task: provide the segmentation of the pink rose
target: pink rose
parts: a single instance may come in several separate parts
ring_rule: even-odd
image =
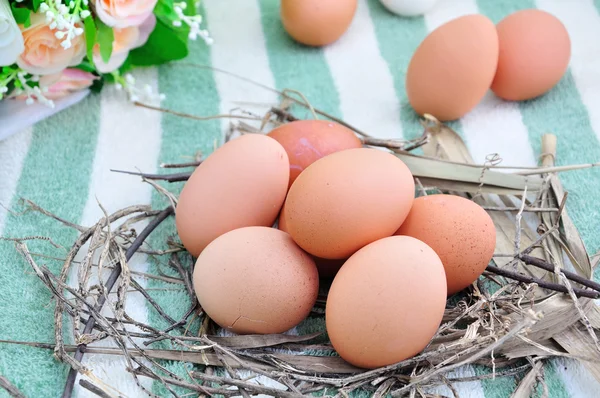
[[[98,16],[105,24],[112,27],[121,28],[140,25],[152,14],[153,10],[157,3],[157,0],[94,0],[95,9]]]
[[[63,97],[71,93],[85,89],[91,86],[98,77],[88,72],[72,68],[68,68],[63,71],[58,78],[58,80],[55,80],[48,85],[43,79],[47,76],[40,78],[40,85],[44,86],[48,86],[48,91],[44,94],[47,99],[55,100]]]
[[[154,14],[150,14],[142,24],[138,26],[133,26],[122,28],[113,28],[114,34],[113,48],[111,56],[107,63],[103,62],[100,52],[99,45],[95,46],[93,52],[93,59],[97,70],[102,73],[109,73],[119,68],[124,63],[128,56],[130,50],[143,46],[154,29],[156,25],[156,19]]]
[[[90,73],[78,69],[68,68],[60,73],[41,76],[39,83],[41,88],[45,88],[47,89],[43,94],[46,99],[51,100],[56,100],[66,96],[74,92],[85,89],[91,86],[98,77]],[[10,97],[19,100],[26,100],[29,96],[22,93],[17,95],[13,95]]]
[[[24,52],[17,58],[17,63],[20,68],[32,74],[45,75],[57,73],[70,66],[78,65],[83,59],[85,55],[85,40],[84,35],[77,36],[71,40],[71,45],[68,49],[61,46],[61,40],[54,35],[59,31],[50,29],[44,15],[39,14],[31,14],[31,25],[27,28],[21,27],[24,43]]]

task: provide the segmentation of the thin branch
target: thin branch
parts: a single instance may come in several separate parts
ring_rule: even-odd
[[[111,168],[110,172],[121,173],[130,175],[139,176],[151,180],[161,180],[169,182],[174,182],[187,181],[192,173],[188,172],[169,174],[152,174],[137,172],[127,171],[112,169]]]
[[[144,228],[133,243],[127,250],[125,257],[128,262],[131,259],[136,251],[150,234],[155,229],[168,217],[173,213],[173,208],[169,207],[164,210]],[[72,368],[69,372],[62,396],[64,398],[71,398],[76,377],[78,372]],[[120,263],[117,263],[110,275],[106,283],[106,289],[109,293],[120,275],[122,268]],[[85,325],[83,334],[89,334],[93,329],[96,322],[96,318],[90,317]],[[76,361],[80,361],[83,357],[86,348],[86,344],[81,344],[73,357]],[[95,309],[99,312],[103,306],[106,300],[105,296],[99,296]]]
[[[172,164],[167,163],[163,163],[159,166],[162,168],[182,168],[195,167],[199,166],[202,162],[203,161],[193,161],[195,162],[179,163],[170,163]]]
[[[561,284],[545,281],[541,279],[500,268],[488,264],[486,270],[492,273],[521,282],[530,284],[534,283],[543,288],[563,293],[569,293],[568,288]],[[580,289],[581,288],[572,288],[577,297],[586,297],[595,299],[600,298],[600,293],[592,291]]]
[[[84,379],[80,379],[79,381],[79,385],[94,394],[101,398],[113,398],[112,396],[97,386],[88,381]]]
[[[161,112],[171,114],[180,117],[187,118],[200,121],[204,121],[218,119],[235,119],[258,120],[262,119],[252,116],[239,115],[227,114],[221,114],[209,116],[198,116],[190,114],[174,111],[172,110],[146,104],[136,101],[134,105],[148,109]]]
[[[559,271],[562,273],[570,280],[583,285],[599,292],[600,292],[600,283],[595,282],[589,279],[572,272],[562,269]],[[528,255],[522,255],[518,258],[525,263],[545,270],[550,272],[554,272],[554,265],[540,258],[535,257]]]
[[[0,387],[7,391],[10,396],[16,398],[26,398],[26,396],[19,391],[14,385],[10,383],[8,379],[7,379],[1,375],[0,376]]]

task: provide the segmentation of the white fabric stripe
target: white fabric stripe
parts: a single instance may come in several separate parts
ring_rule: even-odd
[[[570,69],[583,102],[587,109],[592,127],[596,134],[600,139],[600,75],[598,67],[598,59],[600,55],[600,41],[596,38],[600,37],[600,15],[592,0],[567,1],[561,0],[536,0],[538,8],[548,12],[559,18],[565,26],[571,39],[572,51],[570,63]]]
[[[380,53],[373,22],[370,16],[366,0],[359,0],[357,11],[350,27],[340,39],[324,48],[324,54],[330,68],[340,99],[340,107],[344,120],[367,133],[379,138],[402,138],[402,128],[400,118],[400,104],[395,92],[393,77],[386,62]]]
[[[479,381],[472,381],[468,382],[453,383],[453,386],[461,398],[480,398],[484,397],[483,390]],[[467,365],[452,371],[445,375],[448,378],[466,378],[476,376],[476,373],[474,369],[471,365]],[[427,389],[426,392],[433,395],[437,395],[446,397],[450,397],[454,396],[452,391],[446,385],[440,385],[433,388]]]
[[[570,397],[597,397],[600,391],[600,382],[594,378],[581,362],[574,360],[560,358],[555,360],[554,364],[556,368],[556,372],[567,391]]]
[[[203,3],[207,19],[207,27],[215,43],[211,48],[211,56],[212,66],[226,70],[270,87],[275,87],[275,81],[270,68],[265,39],[262,27],[260,7],[257,0],[230,0],[225,2],[218,0],[208,0]],[[229,113],[234,109],[240,107],[239,102],[244,102],[244,110],[255,111],[262,116],[267,109],[264,104],[276,104],[278,100],[277,94],[273,92],[259,88],[254,85],[221,73],[214,73],[216,85],[221,102],[220,109],[222,113]],[[224,118],[222,122],[223,131],[228,130],[232,122]],[[261,124],[244,120],[244,122],[257,127]],[[253,106],[249,101],[260,105]]]
[[[8,213],[7,209],[9,209],[21,174],[24,161],[31,143],[32,135],[32,127],[25,130],[0,142],[0,237],[2,234]]]
[[[501,164],[505,166],[535,166],[536,162],[534,154],[529,141],[528,131],[522,119],[518,104],[501,100],[490,91],[484,98],[473,110],[463,117],[461,121],[466,140],[475,162],[481,164],[485,163],[487,155],[498,153],[503,160]]]
[[[512,166],[530,166],[535,165],[535,158],[529,141],[527,129],[523,122],[517,103],[506,102],[498,98],[489,91],[480,104],[461,119],[462,126],[466,142],[472,155],[477,163],[484,163],[487,155],[498,153],[503,160],[501,165]],[[480,13],[475,0],[441,0],[432,11],[425,15],[426,23],[430,31],[451,20],[463,15]]]
[[[87,200],[82,217],[81,224],[88,226],[98,221],[103,215],[98,202],[110,213],[130,205],[151,203],[151,186],[140,182],[139,178],[111,172],[110,169],[154,171],[157,165],[161,141],[161,113],[133,106],[127,102],[124,92],[115,90],[114,86],[108,86],[102,92],[101,97],[100,124],[98,138]],[[131,374],[125,370],[126,363],[123,358],[87,354],[84,358],[84,364],[92,370],[95,376],[103,380],[126,396],[141,396],[145,395],[133,381]],[[148,313],[148,304],[139,293],[128,294],[125,308],[127,313],[140,322],[147,323]],[[158,92],[157,82],[158,74],[155,68],[136,70],[133,74],[136,78],[136,86],[143,87],[148,83],[154,92]],[[147,273],[148,265],[145,256],[136,255],[128,264],[131,270]],[[95,395],[77,385],[75,392],[77,397],[91,397]],[[71,272],[69,278],[71,285],[77,285],[77,272]],[[152,380],[141,378],[140,380],[145,387],[151,388]],[[115,346],[106,340],[93,344],[97,346]],[[136,278],[143,288],[147,285],[146,279]],[[105,306],[104,315],[114,316],[111,310]],[[91,283],[98,279],[93,277]]]

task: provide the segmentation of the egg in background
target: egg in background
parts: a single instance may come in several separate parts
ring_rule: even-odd
[[[357,0],[282,0],[280,12],[282,21],[284,28],[290,36],[298,42],[308,46],[324,46],[332,43],[336,41],[344,34],[351,24],[357,8]]]
[[[383,5],[391,12],[401,16],[405,16],[410,17],[415,16],[422,15],[434,8],[439,0],[380,0]]]
[[[506,100],[516,101],[533,99],[547,92],[558,83],[567,70],[571,53],[571,44],[567,30],[560,20],[551,14],[541,10],[533,9],[528,9],[515,12],[498,23],[497,27],[499,42],[499,56],[497,70],[491,88],[497,96]]]
[[[462,117],[477,105],[489,89],[494,78],[498,61],[499,48],[497,31],[493,22],[483,15],[475,14],[460,17],[447,22],[430,33],[419,46],[410,60],[406,76],[406,88],[409,102],[418,115],[430,114],[442,121],[451,121]]]

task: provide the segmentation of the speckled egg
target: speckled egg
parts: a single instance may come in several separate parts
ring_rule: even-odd
[[[355,135],[353,131],[335,122],[323,120],[300,120],[285,124],[272,130],[268,135],[279,142],[286,149],[290,163],[290,186],[304,169],[317,160],[332,153],[347,149],[362,147],[362,141]]]
[[[326,279],[330,279],[334,277],[347,259],[326,259],[311,255],[316,265],[320,278]],[[285,218],[285,204],[282,208],[278,221],[278,229],[287,233],[289,232],[287,226]]]
[[[407,216],[415,196],[413,176],[407,166],[397,157],[381,150],[368,148],[360,148],[340,151],[319,159],[301,173],[289,190],[285,205],[285,222],[290,234],[299,246],[315,256],[327,259],[340,259],[347,258],[359,249],[374,241],[393,234]]]
[[[195,292],[204,311],[220,326],[230,331],[240,334],[255,334],[283,333],[300,323],[309,313],[317,299],[319,284],[318,273],[312,258],[297,246],[288,234],[275,228],[263,227],[246,227],[231,231],[219,237],[209,244],[197,259],[193,277]]]
[[[495,24],[484,15],[475,14],[460,17],[443,24],[428,35],[416,50],[409,64],[406,76],[406,87],[409,103],[419,115],[430,114],[442,121],[454,120],[463,116],[478,104],[489,89],[494,77],[498,61],[499,44]]]
[[[289,162],[286,151],[276,140],[261,134],[247,134],[228,142],[216,150],[194,171],[181,192],[176,209],[176,225],[179,236],[184,246],[196,258],[210,242],[219,236],[231,230],[247,226],[271,226],[275,222],[286,196],[289,178]]]
[[[326,302],[326,328],[332,344],[341,357],[353,365],[364,368],[375,368],[395,363],[411,357],[423,350],[435,334],[442,320],[446,301],[446,283],[443,265],[434,250],[419,240],[405,236],[392,236],[372,243],[359,250],[346,261],[333,280]]]
[[[281,0],[281,19],[284,27],[290,36],[300,43],[310,46],[322,46],[330,44],[336,41],[346,32],[352,21],[357,8],[358,0]]]
[[[432,248],[439,256],[445,268],[448,287],[448,295],[453,294],[465,288],[475,281],[483,272],[491,260],[494,253],[496,242],[496,229],[491,218],[483,208],[474,202],[459,196],[438,194],[420,197],[415,199],[410,213],[396,234],[411,236],[424,242]]]

